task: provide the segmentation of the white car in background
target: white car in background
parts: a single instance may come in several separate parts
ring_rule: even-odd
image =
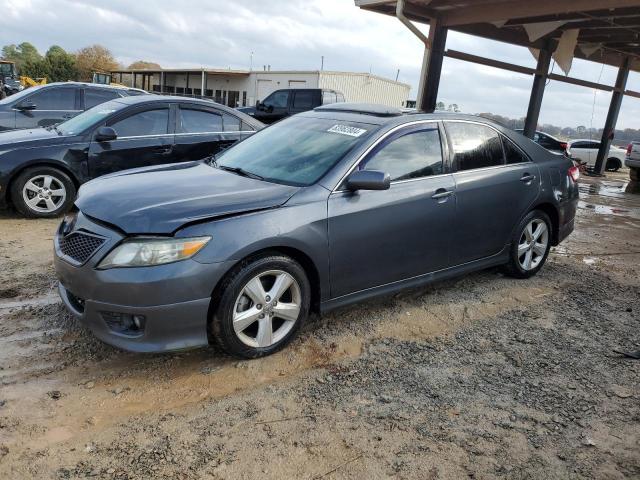
[[[567,150],[567,154],[574,160],[576,160],[588,167],[594,167],[596,162],[598,152],[600,145],[600,141],[585,139],[572,140],[568,143]],[[623,166],[626,158],[627,150],[611,145],[607,157],[605,170],[610,171],[617,171]]]

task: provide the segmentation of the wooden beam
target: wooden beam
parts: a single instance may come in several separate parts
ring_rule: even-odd
[[[548,15],[565,14],[570,15],[575,13],[577,19],[582,11],[603,10],[603,0],[575,0],[571,1],[545,0],[526,1],[516,0],[499,2],[455,8],[442,12],[441,22],[445,26],[454,26],[477,23],[503,21],[513,19]],[[605,5],[610,9],[629,7],[640,7],[640,0],[608,0]]]
[[[443,54],[447,57],[478,64],[518,73],[532,75],[536,74],[536,69],[522,66],[487,58],[449,49]]]

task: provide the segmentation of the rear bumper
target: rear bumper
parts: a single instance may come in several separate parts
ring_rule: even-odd
[[[640,168],[640,159],[636,159],[626,158],[625,161],[625,165],[630,168]]]

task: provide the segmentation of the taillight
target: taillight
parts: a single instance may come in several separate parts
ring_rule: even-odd
[[[629,155],[630,155],[632,151],[632,144],[630,144],[632,143],[628,144],[626,152],[628,156]]]
[[[567,148],[567,142],[560,142],[560,146],[562,150],[566,150]]]
[[[568,169],[568,174],[573,181],[577,182],[580,176],[580,172],[579,167],[575,166],[573,166]]]

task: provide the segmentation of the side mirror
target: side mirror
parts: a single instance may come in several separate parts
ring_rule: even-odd
[[[359,170],[350,174],[346,182],[347,188],[352,191],[363,190],[386,190],[390,188],[390,175],[384,172],[375,170]]]
[[[113,128],[104,126],[98,129],[94,139],[99,142],[104,142],[111,141],[117,139],[117,133]]]
[[[31,110],[35,110],[37,106],[36,105],[35,103],[29,101],[25,101],[17,105],[17,109],[23,111]]]

